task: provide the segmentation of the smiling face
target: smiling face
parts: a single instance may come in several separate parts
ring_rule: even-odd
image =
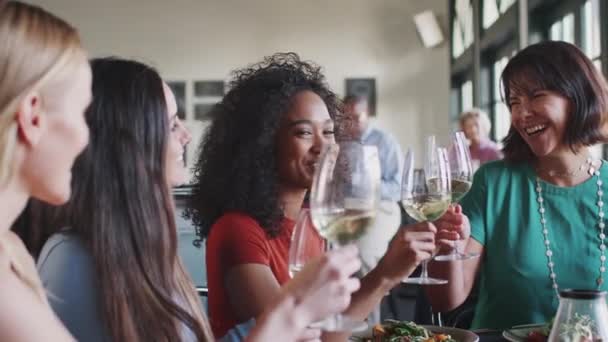
[[[311,185],[315,169],[323,149],[327,144],[334,143],[334,125],[324,101],[318,95],[311,91],[302,91],[293,98],[289,111],[284,115],[277,134],[277,163],[280,182],[283,187],[295,187],[307,190]]]
[[[188,172],[185,166],[183,157],[186,145],[190,142],[192,138],[190,133],[177,116],[177,106],[174,94],[168,86],[163,81],[163,88],[167,105],[167,113],[169,121],[169,129],[170,127],[166,159],[166,168],[167,180],[170,186],[176,186],[186,183],[188,176]]]
[[[564,141],[564,137],[567,123],[570,113],[570,101],[565,97],[554,91],[542,89],[539,87],[531,86],[526,89],[512,89],[508,100],[511,111],[512,125],[528,145],[536,157],[542,157],[552,155],[570,147]]]

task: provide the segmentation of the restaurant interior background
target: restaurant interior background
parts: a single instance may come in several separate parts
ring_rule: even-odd
[[[113,55],[141,60],[155,66],[177,91],[187,124],[195,137],[188,150],[187,161],[191,164],[201,135],[206,125],[205,110],[220,98],[232,70],[260,60],[264,56],[280,51],[293,51],[323,67],[330,86],[341,96],[347,92],[347,79],[375,87],[377,125],[390,131],[404,148],[411,146],[419,150],[426,135],[435,134],[444,142],[450,131],[456,129],[459,112],[474,106],[487,110],[493,124],[491,137],[499,141],[505,136],[510,124],[509,113],[501,100],[498,85],[500,74],[510,56],[528,44],[548,39],[569,41],[579,46],[605,74],[608,70],[608,21],[599,18],[608,18],[608,0],[247,0],[35,0],[34,2],[65,18],[80,30],[85,45],[93,56]],[[189,223],[180,218],[181,252],[197,284],[202,287],[206,284],[204,271],[200,266],[203,252],[191,245],[195,235]],[[415,15],[430,10],[441,30],[445,41],[433,47],[425,47],[414,21]],[[178,206],[183,206],[183,198],[178,194]]]

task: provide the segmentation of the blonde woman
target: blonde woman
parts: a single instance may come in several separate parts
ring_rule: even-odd
[[[477,108],[473,108],[462,113],[459,120],[461,130],[463,131],[470,144],[470,152],[472,161],[476,168],[477,168],[484,163],[502,158],[502,154],[498,145],[489,138],[491,127],[491,123],[489,117],[483,110]]]
[[[71,164],[88,142],[88,130],[83,114],[91,98],[91,73],[86,54],[81,46],[79,37],[75,29],[65,22],[40,8],[16,2],[9,2],[0,7],[0,115],[0,337],[0,341],[69,341],[73,339],[54,315],[48,304],[33,261],[18,237],[8,230],[31,196],[55,205],[65,203],[70,195]],[[34,328],[25,322],[36,322]]]

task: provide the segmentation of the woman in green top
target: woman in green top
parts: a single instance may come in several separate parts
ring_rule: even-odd
[[[607,163],[591,156],[590,146],[607,141],[605,129],[608,100],[606,81],[588,58],[577,48],[569,43],[552,41],[532,45],[524,49],[511,59],[502,74],[503,95],[511,113],[512,125],[504,144],[505,160],[484,165],[475,175],[472,189],[461,202],[463,215],[458,208],[450,210],[437,225],[437,229],[457,232],[462,239],[458,243],[470,253],[482,253],[482,258],[447,263],[433,262],[430,270],[433,276],[450,279],[447,285],[427,288],[434,310],[445,311],[454,309],[468,297],[475,280],[479,275],[479,296],[473,323],[474,328],[507,328],[519,324],[547,322],[555,314],[558,303],[558,290],[569,288],[608,290],[606,267],[606,234],[604,214],[608,214],[608,175]]]

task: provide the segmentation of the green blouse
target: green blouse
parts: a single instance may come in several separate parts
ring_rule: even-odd
[[[526,164],[507,164],[502,160],[483,165],[475,175],[473,185],[469,193],[462,199],[461,204],[471,223],[472,237],[484,246],[484,254],[480,269],[479,299],[476,307],[473,328],[485,328],[504,329],[518,324],[543,323],[551,319],[557,310],[558,301],[550,279],[535,183],[536,175],[531,166]],[[541,181],[544,201],[546,223],[555,266],[556,279],[560,289],[572,288],[579,289],[597,289],[596,281],[600,273],[600,243],[598,221],[598,200],[597,175],[574,187],[560,187]],[[600,174],[603,183],[604,197],[608,203],[608,166],[603,162]],[[606,280],[600,289],[608,289]],[[608,204],[606,212],[608,219]]]

